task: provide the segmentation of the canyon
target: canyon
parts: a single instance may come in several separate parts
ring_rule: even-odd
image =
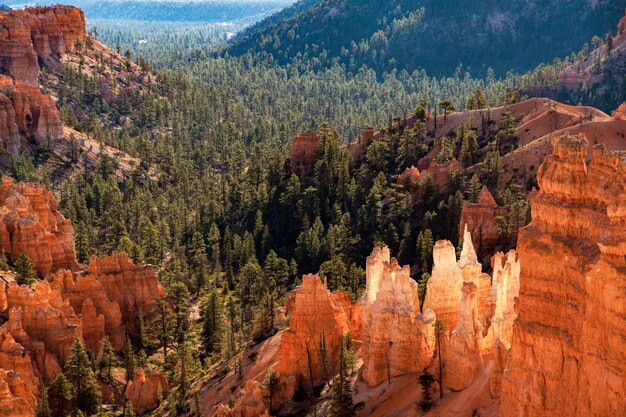
[[[458,160],[437,162],[443,139],[457,133],[463,124],[488,131],[507,118],[513,118],[516,146],[502,157],[503,172],[494,185],[483,187],[474,202],[464,201],[452,240],[460,239],[459,251],[450,240],[435,241],[432,251],[433,266],[424,289],[411,275],[411,266],[400,264],[388,247],[376,245],[365,260],[365,287],[362,292],[333,291],[321,275],[305,275],[274,315],[282,319],[277,333],[257,344],[249,343],[233,357],[212,364],[208,375],[193,386],[199,415],[226,417],[268,417],[280,412],[298,412],[294,399],[321,396],[311,401],[316,413],[327,413],[329,393],[339,368],[342,342],[349,340],[355,373],[349,379],[360,416],[417,415],[423,389],[417,382],[420,375],[431,374],[436,378],[430,393],[446,395],[426,416],[570,416],[596,417],[626,414],[626,355],[621,347],[626,339],[626,197],[625,106],[610,115],[590,107],[565,105],[548,99],[529,99],[498,108],[459,112],[431,118],[428,112],[389,124],[388,131],[400,131],[425,121],[429,153],[389,182],[410,193],[408,206],[418,207],[425,192],[421,181],[428,176],[435,191],[444,195],[451,190],[451,171],[463,169]],[[42,185],[15,182],[5,175],[0,184],[0,248],[10,265],[23,253],[31,259],[39,279],[31,285],[17,285],[11,272],[0,273],[0,416],[32,417],[43,390],[62,370],[75,340],[80,338],[91,353],[99,351],[107,337],[117,354],[123,352],[126,339],[140,336],[141,320],[152,321],[157,304],[167,296],[152,266],[134,263],[126,252],[92,257],[85,266],[77,261],[73,223],[62,214],[55,196]],[[34,146],[76,138],[85,152],[85,159],[95,165],[100,151],[114,156],[126,174],[143,162],[95,141],[62,124],[54,97],[38,86],[44,69],[48,83],[60,82],[53,73],[60,68],[81,66],[78,54],[93,40],[85,70],[94,72],[98,52],[113,63],[97,80],[105,103],[115,104],[118,77],[134,82],[133,87],[151,82],[139,69],[86,34],[84,14],[73,7],[55,6],[0,14],[0,137],[8,154],[15,156]],[[513,239],[504,239],[495,228],[496,219],[510,213],[497,192],[511,183],[531,189],[536,179],[539,188],[531,192],[532,222]],[[139,367],[120,396],[130,402],[138,413],[150,413],[179,381],[170,387],[164,375]],[[319,134],[311,132],[296,136],[283,169],[303,177],[313,174],[321,146]],[[345,146],[357,162],[369,145],[384,135],[366,127],[358,141]],[[483,162],[466,167],[468,175],[480,174]],[[270,389],[266,380],[273,373],[279,382]],[[226,286],[223,293],[235,292]]]

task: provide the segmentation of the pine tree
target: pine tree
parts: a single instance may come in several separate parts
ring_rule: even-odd
[[[48,395],[48,390],[44,389],[42,394],[38,402],[36,412],[36,417],[51,417],[51,411],[49,406]]]
[[[105,337],[101,348],[98,355],[96,363],[99,372],[98,373],[99,377],[102,377],[102,373],[106,368],[106,375],[109,380],[112,378],[111,371],[112,367],[115,366],[116,362],[115,352],[113,346],[112,346],[108,337]]]
[[[341,336],[340,345],[339,372],[335,378],[333,384],[333,390],[331,404],[328,417],[354,417],[356,413],[352,397],[352,391],[349,379],[348,368],[346,361],[346,354],[345,341],[343,336]]]
[[[74,409],[82,411],[88,415],[92,415],[96,412],[101,400],[101,394],[93,373],[91,362],[86,349],[78,337],[77,337],[71,351],[70,359],[65,363],[65,373],[73,387]]]
[[[123,417],[136,417],[136,414],[133,407],[132,402],[128,401],[126,405],[123,413]]]
[[[71,413],[72,409],[72,403],[73,399],[72,392],[72,385],[67,379],[64,373],[60,373],[50,385],[46,388],[46,392],[51,416],[62,416],[64,417]]]
[[[76,253],[78,261],[84,263],[88,262],[90,257],[95,253],[95,249],[93,247],[94,234],[90,226],[85,223],[84,221],[80,221],[76,228],[76,234],[75,241]]]
[[[157,301],[154,310],[155,319],[149,323],[150,326],[148,332],[150,336],[151,343],[163,350],[163,357],[167,358],[168,349],[172,342],[173,334],[173,327],[174,323],[172,319],[172,313],[170,307],[166,298],[161,297]]]
[[[187,286],[180,282],[176,282],[170,287],[169,291],[168,298],[173,308],[172,312],[173,326],[173,340],[176,345],[181,345],[185,342],[185,338],[189,329],[190,297]]]
[[[436,336],[436,340],[438,363],[438,379],[439,385],[440,399],[444,398],[443,397],[443,365],[442,358],[443,356],[441,339],[442,335],[445,331],[445,327],[442,321],[437,319],[433,324],[435,328]]]
[[[205,353],[210,354],[219,349],[220,330],[221,318],[222,314],[217,290],[213,289],[209,294],[207,300],[202,309],[202,324],[201,337]]]
[[[464,135],[461,147],[459,158],[464,167],[468,167],[474,164],[478,161],[479,149],[476,132],[474,130],[470,130]]]
[[[420,407],[423,411],[427,411],[431,409],[433,405],[433,400],[431,392],[431,386],[435,381],[435,377],[428,370],[424,370],[419,379],[420,384],[422,387],[422,397],[420,403]]]
[[[473,175],[470,180],[467,187],[466,194],[469,201],[475,203],[478,201],[478,198],[482,189],[482,185],[477,175]]]
[[[443,100],[439,102],[439,107],[444,110],[444,124],[447,120],[447,116],[449,112],[453,112],[455,110],[455,106],[453,104],[450,100]]]
[[[264,380],[263,381],[263,385],[267,388],[268,392],[269,408],[269,413],[272,414],[274,409],[273,404],[274,397],[280,383],[280,379],[275,373],[274,369],[270,368]]]
[[[418,265],[422,272],[429,273],[432,268],[432,254],[434,243],[433,233],[431,229],[425,229],[418,234],[416,246],[416,257]]]
[[[29,285],[33,284],[36,280],[37,274],[35,270],[33,262],[29,256],[22,252],[17,258],[15,262],[14,267],[16,274],[15,282],[21,285]]]
[[[135,374],[136,368],[136,360],[134,350],[130,339],[127,335],[126,342],[124,352],[124,366],[126,371],[125,374],[126,381],[129,381],[133,379]]]

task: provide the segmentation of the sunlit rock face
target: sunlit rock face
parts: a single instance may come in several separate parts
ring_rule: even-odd
[[[316,386],[331,380],[338,369],[340,344],[340,337],[350,332],[359,321],[358,310],[352,305],[346,292],[331,293],[318,275],[307,275],[302,278],[302,284],[290,294],[285,303],[285,309],[290,319],[288,328],[281,334],[276,363],[272,366],[280,381],[273,398],[273,407],[277,409],[288,400],[292,400],[300,377]],[[232,408],[223,404],[218,407],[216,415],[220,417],[247,417],[268,416],[269,400],[267,387],[253,379],[246,381],[244,393]]]
[[[156,408],[160,400],[167,394],[168,386],[166,379],[162,374],[156,373],[146,375],[144,370],[140,368],[135,373],[133,380],[129,381],[125,393],[125,398],[133,404],[133,409],[141,413]]]
[[[117,301],[110,301],[102,284],[97,280],[95,275],[74,274],[68,270],[61,270],[52,277],[51,285],[60,289],[63,297],[68,300],[76,313],[83,316],[83,336],[86,346],[94,352],[98,352],[105,335],[109,337],[112,346],[117,350],[123,350],[125,339],[125,335],[120,307]]]
[[[46,61],[57,58],[63,54],[76,52],[77,46],[85,43],[86,33],[84,13],[76,7],[58,5],[51,7],[44,7],[28,8],[7,13],[0,12],[0,72],[29,84],[37,85],[39,69],[37,58]]]
[[[90,281],[94,280],[99,282],[103,288],[107,299],[111,302],[115,302],[119,307],[123,329],[128,335],[138,336],[139,332],[139,316],[143,314],[144,320],[149,321],[154,313],[159,299],[165,296],[165,292],[163,288],[158,282],[152,266],[134,264],[126,253],[120,252],[102,258],[92,257],[86,270],[77,274],[77,285],[81,284],[88,285]],[[118,313],[116,309],[102,300],[98,312],[108,317],[107,322],[108,333],[112,339],[113,343],[122,336],[115,331]],[[93,297],[94,302],[98,308],[97,299],[102,299],[102,294]]]
[[[470,386],[483,365],[481,353],[483,336],[483,326],[478,317],[478,310],[479,300],[478,287],[472,282],[464,282],[462,289],[462,298],[458,325],[450,335],[449,343],[443,351],[445,359],[445,384],[451,389],[459,391]]]
[[[286,303],[286,311],[291,317],[288,328],[283,332],[278,355],[277,373],[282,379],[294,378],[298,375],[313,379],[316,383],[329,380],[337,368],[341,335],[349,332],[349,322],[346,314],[341,305],[336,302],[326,285],[317,275],[309,275],[303,277],[301,286],[292,293]]]
[[[626,239],[626,155],[622,152],[609,153],[602,147],[594,148],[592,163],[586,164],[588,142],[584,137],[563,136],[553,140],[554,152],[545,161],[538,173],[539,191],[532,193],[532,223],[520,232],[518,246],[521,268],[518,309],[519,315],[514,325],[510,363],[503,376],[501,400],[503,417],[525,416],[530,417],[582,416],[587,417],[626,415],[626,369],[626,351],[623,346],[626,335]]]
[[[40,275],[44,276],[61,268],[76,270],[78,266],[74,245],[73,227],[70,220],[64,218],[58,209],[58,204],[55,198],[44,186],[24,183],[14,183],[10,177],[3,177],[0,187],[0,248],[14,261],[22,252],[30,257]]]
[[[363,378],[368,385],[373,387],[393,377],[421,371],[428,366],[433,356],[434,344],[434,313],[428,310],[424,315],[420,314],[420,306],[417,283],[410,277],[410,270],[408,266],[401,267],[395,258],[390,259],[389,248],[376,248],[367,260],[366,271],[366,289],[360,302],[362,318],[362,336]]]
[[[423,307],[426,311],[429,309],[436,312],[438,320],[442,322],[446,329],[454,329],[458,324],[462,294],[463,278],[456,257],[455,249],[451,242],[447,241],[439,241],[434,244],[433,255],[434,264],[431,276],[428,282],[426,294]]]

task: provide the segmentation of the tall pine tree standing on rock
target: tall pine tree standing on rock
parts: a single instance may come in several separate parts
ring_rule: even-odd
[[[347,363],[346,350],[344,336],[342,336],[340,342],[339,374],[335,378],[333,385],[333,389],[331,406],[327,417],[354,417],[356,413],[352,397],[352,390],[349,379],[349,367]]]

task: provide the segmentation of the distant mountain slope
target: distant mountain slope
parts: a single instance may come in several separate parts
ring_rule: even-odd
[[[597,107],[609,113],[618,107],[626,98],[626,15],[617,24],[616,36],[595,38],[578,53],[557,61],[550,65],[541,65],[524,76],[521,81],[521,90],[522,94],[539,97],[548,97],[572,104],[583,104]]]
[[[305,0],[284,11],[282,21],[276,15],[237,36],[226,50],[232,55],[240,55],[249,51],[269,53],[281,63],[302,58],[319,58],[319,65],[328,66],[336,59],[354,71],[364,65],[386,72],[394,68],[412,71],[423,67],[430,74],[451,74],[460,63],[472,68],[474,74],[483,73],[491,66],[500,76],[509,70],[525,71],[541,63],[577,50],[594,35],[604,35],[623,14],[626,0],[567,0],[556,2],[548,2],[537,0],[514,0],[506,2],[491,0],[474,1],[466,0],[393,0],[382,2],[378,0],[332,0],[310,1]],[[312,4],[307,10],[300,11],[303,7]]]

